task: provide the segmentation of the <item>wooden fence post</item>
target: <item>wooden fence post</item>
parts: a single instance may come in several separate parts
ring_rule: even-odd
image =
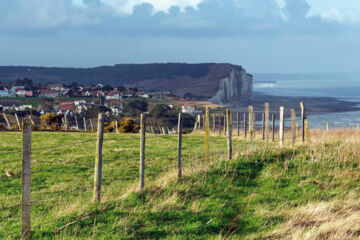
[[[64,116],[65,126],[65,130],[69,129],[68,128],[67,114],[65,112]]]
[[[306,132],[305,137],[305,139],[308,144],[310,142],[310,138],[309,127],[308,119],[305,119],[304,123],[305,127],[305,134]]]
[[[218,115],[218,119],[219,123],[218,126],[218,134],[220,135],[221,134],[222,124],[221,117],[222,116]]]
[[[84,116],[83,120],[84,126],[84,131],[88,131],[87,130],[86,118]]]
[[[94,132],[93,123],[92,124],[92,119],[89,119],[90,123],[91,131]]]
[[[78,120],[77,119],[76,114],[75,117],[75,122],[77,130],[79,130]]]
[[[19,130],[20,132],[22,130],[18,117],[16,112],[15,115],[15,116]]]
[[[182,166],[181,159],[182,141],[182,113],[179,113],[178,118],[178,178],[181,178],[182,176]]]
[[[98,116],[97,140],[96,145],[95,159],[94,180],[94,184],[93,201],[100,201],[101,197],[101,192],[102,172],[102,153],[103,141],[104,125],[104,121],[102,113],[99,113]]]
[[[265,113],[262,113],[262,140],[265,141]]]
[[[22,212],[22,238],[20,239],[27,238],[31,238],[31,125],[29,119],[24,118],[22,121],[23,140],[22,151]]]
[[[245,112],[244,114],[244,119],[243,117],[244,121],[244,127],[243,125],[244,129],[244,136],[246,139],[247,135],[247,116]]]
[[[228,159],[231,160],[232,158],[232,119],[231,112],[228,108],[226,111],[226,115],[227,123],[226,121],[227,129],[227,135],[228,151]]]
[[[329,125],[327,121],[326,123],[326,130],[328,133],[329,129]]]
[[[265,111],[265,136],[266,146],[270,145],[269,144],[269,103],[265,103],[264,105]]]
[[[254,131],[253,126],[254,128],[253,121],[253,116],[254,118],[253,110],[253,106],[249,106],[249,127],[250,141],[253,142]]]
[[[275,140],[275,116],[276,115],[272,114],[272,142],[276,141]]]
[[[283,147],[284,141],[284,107],[281,106],[280,109],[280,121],[279,125],[280,141],[280,147]]]
[[[140,121],[140,190],[142,190],[144,189],[145,165],[145,134],[146,128],[145,119],[145,115],[143,114],[141,114]]]
[[[238,112],[236,113],[237,123],[237,136],[240,136],[240,113]]]
[[[305,142],[305,122],[306,116],[305,107],[303,102],[300,102],[301,112],[302,129],[302,141]]]
[[[209,131],[210,124],[209,117],[209,109],[210,108],[206,107],[205,120],[204,124],[205,130],[205,159],[206,163],[209,163],[210,161],[209,142],[209,136],[210,138]]]
[[[35,124],[30,115],[28,115],[29,120],[30,119],[32,126],[35,126]]]
[[[291,109],[291,122],[292,138],[291,136],[292,142],[292,146],[296,145],[295,144],[296,138],[296,114],[294,109]]]
[[[225,137],[227,133],[227,128],[226,130],[227,125],[226,122],[227,122],[226,118],[226,114],[223,115],[224,125],[224,130],[223,128]]]
[[[11,129],[11,126],[7,117],[5,113],[6,112],[3,112],[3,116],[7,124],[7,128],[10,129]]]
[[[212,114],[213,126],[212,127],[213,133],[215,133],[216,125],[216,118],[215,114]]]
[[[118,124],[118,122],[116,118],[115,121],[116,133],[119,133]]]

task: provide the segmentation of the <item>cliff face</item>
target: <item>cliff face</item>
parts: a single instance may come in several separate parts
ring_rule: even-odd
[[[243,101],[247,101],[252,99],[253,93],[253,79],[252,75],[246,73],[245,69],[236,68],[234,67],[231,71],[228,76],[220,80],[219,88],[216,94],[210,100],[211,102],[224,105],[229,104],[236,105]]]

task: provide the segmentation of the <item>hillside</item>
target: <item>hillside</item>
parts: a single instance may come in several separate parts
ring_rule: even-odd
[[[95,134],[33,132],[32,221],[32,239],[302,239],[314,240],[333,239],[356,239],[360,236],[359,179],[360,132],[351,130],[335,130],[329,132],[311,131],[312,143],[291,147],[289,143],[281,150],[276,142],[267,150],[257,133],[258,139],[252,144],[242,137],[234,137],[234,160],[226,161],[226,137],[218,135],[210,137],[211,164],[207,165],[203,158],[203,134],[189,134],[183,136],[183,148],[184,174],[181,180],[177,180],[176,161],[177,136],[148,136],[147,142],[145,191],[138,192],[138,155],[139,139],[137,135],[119,134],[105,134],[102,199],[101,204],[91,204],[94,162],[94,153],[88,149],[93,149]],[[19,203],[21,188],[20,170],[21,154],[3,155],[0,170],[0,206],[10,206]],[[0,210],[0,239],[20,238],[20,207]],[[7,141],[0,142],[1,153],[18,150],[22,139],[19,132],[2,132]],[[3,174],[6,169],[15,173],[14,178],[6,178]],[[91,141],[80,144],[65,145],[80,141]],[[64,147],[48,148],[60,144]]]
[[[198,97],[207,99],[215,95],[219,88],[220,80],[228,76],[232,69],[242,70],[242,67],[229,64],[218,64],[212,63],[196,64],[174,63],[168,63],[166,64],[120,64],[112,66],[105,66],[90,68],[60,68],[38,67],[25,66],[21,67],[9,66],[0,67],[0,81],[5,82],[27,77],[41,83],[51,82],[58,83],[68,83],[77,82],[83,84],[96,84],[98,83],[109,84],[115,87],[122,86],[137,87],[150,90],[154,90],[171,91],[175,94],[182,97],[185,93],[189,93]]]

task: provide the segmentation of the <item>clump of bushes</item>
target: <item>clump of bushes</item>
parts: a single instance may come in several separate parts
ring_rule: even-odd
[[[41,116],[40,117],[41,126],[41,130],[49,129],[54,130],[61,130],[62,128],[62,122],[63,114],[58,114],[48,113]]]
[[[104,131],[107,132],[116,132],[116,124],[118,125],[118,129],[120,133],[138,133],[140,128],[139,124],[137,124],[135,119],[134,118],[126,117],[123,120],[119,121],[106,122],[104,125]]]

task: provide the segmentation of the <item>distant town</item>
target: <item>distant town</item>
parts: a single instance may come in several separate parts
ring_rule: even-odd
[[[122,86],[114,87],[100,83],[95,85],[81,85],[75,82],[68,84],[55,83],[39,84],[34,84],[31,79],[26,78],[7,83],[0,83],[0,111],[11,115],[15,113],[19,116],[23,117],[28,115],[36,117],[49,113],[66,115],[70,117],[77,116],[83,118],[95,118],[98,112],[106,113],[109,118],[115,118],[123,116],[135,116],[142,112],[148,112],[157,117],[161,117],[168,116],[170,112],[174,113],[181,112],[193,116],[202,112],[204,106],[192,99],[179,98],[168,91],[147,90]]]

